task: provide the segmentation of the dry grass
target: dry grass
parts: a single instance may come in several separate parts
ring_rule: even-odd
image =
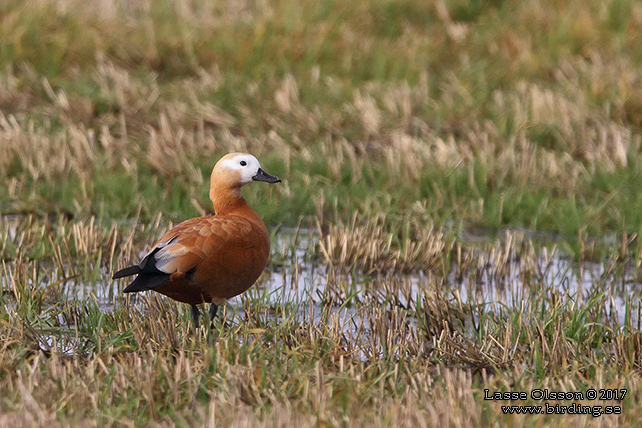
[[[416,426],[635,425],[642,416],[639,409],[641,348],[639,294],[642,261],[640,185],[642,102],[639,46],[642,6],[631,0],[546,2],[382,1],[357,3],[273,0],[263,2],[183,0],[133,3],[116,0],[36,0],[28,5],[12,0],[0,6],[0,386],[0,425]],[[270,270],[248,294],[223,310],[224,318],[212,331],[192,334],[186,308],[158,297],[123,298],[122,283],[107,280],[112,272],[137,257],[171,222],[211,211],[206,180],[216,159],[227,151],[250,151],[285,182],[275,188],[248,189],[247,196],[269,224],[309,226],[308,243],[302,248],[278,233]],[[535,388],[566,391],[606,388],[628,388],[620,416],[554,415],[503,415],[500,403],[483,400],[484,390],[529,391]],[[477,228],[502,230],[507,226],[515,230],[482,240],[474,240]]]
[[[323,233],[319,242],[319,248],[324,257],[327,264],[332,268],[348,271],[355,269],[369,275],[376,273],[387,274],[398,272],[422,270],[427,271],[436,270],[443,261],[448,259],[448,252],[452,251],[453,241],[447,242],[442,232],[433,230],[435,226],[404,221],[399,221],[403,226],[396,234],[386,230],[389,224],[395,224],[394,220],[389,220],[383,215],[369,219],[363,224],[358,223],[359,216],[355,214],[348,226],[332,225]]]
[[[156,216],[156,206],[166,212],[206,212],[204,181],[215,159],[226,151],[250,150],[287,178],[287,184],[264,198],[268,221],[284,221],[297,220],[300,215],[327,214],[322,203],[337,204],[337,215],[323,220],[348,222],[354,209],[370,217],[370,209],[422,220],[428,215],[441,224],[453,216],[469,224],[494,228],[512,225],[550,229],[573,238],[583,226],[595,235],[605,228],[637,233],[642,227],[635,214],[642,205],[636,191],[640,146],[640,76],[635,42],[642,14],[636,2],[595,3],[585,10],[582,1],[559,5],[533,1],[481,9],[472,2],[365,4],[352,10],[335,3],[325,12],[317,4],[280,2],[211,5],[198,0],[132,6],[116,1],[84,2],[39,0],[29,10],[8,2],[2,19],[3,47],[15,55],[0,57],[0,178],[30,182],[15,196],[2,193],[3,212],[37,212],[41,197],[79,215],[134,216],[141,205],[143,219]],[[26,36],[41,30],[46,42],[41,47]],[[167,191],[161,200],[150,195],[157,184]],[[27,193],[32,183],[38,183],[37,195]],[[52,25],[51,15],[58,17],[61,25]],[[411,209],[418,200],[424,212]],[[106,196],[111,202],[98,208]],[[50,188],[62,181],[59,191]]]
[[[524,236],[516,233],[490,242],[444,244],[442,233],[434,230],[413,245],[431,245],[438,250],[428,262],[394,248],[406,241],[396,239],[380,259],[367,258],[367,251],[354,253],[328,252],[321,297],[312,289],[301,289],[294,300],[279,296],[287,290],[273,289],[271,272],[237,305],[225,306],[221,323],[211,331],[192,332],[186,307],[154,295],[131,299],[120,294],[124,283],[108,281],[110,273],[145,250],[150,235],[158,235],[165,227],[158,223],[103,224],[93,219],[82,221],[28,217],[2,218],[3,263],[0,272],[3,291],[0,331],[4,344],[0,352],[4,423],[83,425],[87,423],[112,425],[149,423],[271,426],[275,424],[334,425],[453,425],[521,423],[523,417],[503,415],[498,403],[483,401],[483,390],[585,390],[589,388],[627,388],[630,395],[622,402],[583,401],[583,405],[624,405],[623,416],[601,416],[600,423],[629,423],[639,417],[633,398],[640,393],[639,378],[641,345],[633,302],[615,308],[612,302],[622,297],[621,284],[632,272],[605,259],[602,279],[582,293],[564,286],[564,282],[594,265],[579,261],[577,271],[557,271],[553,264],[563,259]],[[282,287],[297,287],[296,275],[304,275],[318,250],[339,239],[335,229],[299,251],[293,248],[298,231],[273,255],[274,263],[286,269]],[[383,238],[382,219],[350,229],[367,231],[373,246]],[[587,416],[540,416],[541,423],[586,423]],[[439,262],[444,266],[438,277],[431,268],[418,276],[394,272],[425,268]],[[346,268],[371,273],[355,277],[344,273]],[[626,252],[637,253],[639,248],[626,242]],[[374,266],[390,266],[387,276]],[[624,324],[613,310],[626,312]],[[543,405],[532,399],[525,404]]]

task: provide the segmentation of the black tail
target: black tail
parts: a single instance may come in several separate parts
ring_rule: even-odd
[[[120,270],[115,273],[112,277],[112,279],[116,279],[120,278],[137,274],[141,272],[141,269],[139,265],[135,265]]]
[[[170,275],[162,273],[142,273],[123,290],[124,293],[136,292],[149,290],[154,288],[170,280]]]
[[[136,265],[125,268],[115,273],[111,279],[115,279],[133,275],[139,275],[122,291],[126,293],[144,291],[152,289],[170,280],[170,275],[156,268],[156,260],[155,255],[161,248],[157,247],[151,252],[146,255],[139,265]]]

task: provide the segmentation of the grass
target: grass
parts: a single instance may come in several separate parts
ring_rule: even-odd
[[[640,176],[642,129],[641,61],[642,7],[635,1],[506,2],[461,0],[344,2],[272,0],[265,2],[182,0],[128,4],[112,0],[37,0],[28,5],[12,0],[0,5],[0,336],[0,425],[125,425],[478,426],[578,424],[635,426],[639,418],[640,375],[639,286],[642,265]],[[192,334],[186,308],[155,296],[123,298],[122,283],[107,280],[113,271],[134,259],[173,222],[211,211],[206,184],[215,161],[227,151],[252,151],[267,171],[284,179],[280,186],[249,186],[244,193],[274,232],[271,266],[255,288],[224,310],[225,318],[210,331]],[[484,391],[531,391],[536,388],[554,391],[628,389],[623,401],[583,400],[582,405],[622,405],[622,415],[503,415],[500,402],[484,400]],[[524,404],[544,405],[530,397]]]
[[[361,247],[332,252],[331,242],[343,242],[356,231],[332,228],[316,243],[315,233],[298,230],[282,236],[273,251],[273,265],[280,268],[263,276],[258,285],[234,304],[223,307],[222,321],[194,335],[187,307],[154,295],[131,298],[120,293],[125,283],[105,281],[105,275],[146,248],[148,235],[164,228],[164,224],[115,224],[104,226],[94,220],[43,220],[32,218],[4,219],[3,303],[0,322],[4,423],[127,424],[145,423],[263,425],[300,423],[308,425],[449,423],[456,426],[518,423],[519,417],[502,415],[500,404],[483,400],[485,388],[494,391],[542,389],[585,392],[590,389],[628,389],[625,400],[582,400],[581,405],[622,406],[622,416],[600,416],[611,423],[634,424],[640,414],[634,400],[640,392],[638,372],[640,368],[639,300],[620,288],[629,274],[639,275],[639,267],[624,268],[618,260],[605,260],[599,269],[593,263],[568,261],[568,268],[550,267],[564,259],[518,234],[476,244],[457,244],[433,231],[414,241],[419,248],[446,239],[435,251],[447,271],[434,269],[419,276],[392,273],[417,266],[416,252],[404,249],[408,241],[390,236],[390,246],[379,260],[357,255]],[[575,289],[564,284],[581,274],[578,269],[600,270],[587,290]],[[535,423],[588,422],[593,416],[541,415]],[[315,287],[308,274],[315,264],[325,270],[322,285]],[[374,232],[363,233],[364,248],[379,245],[381,238]],[[354,259],[382,265],[375,273],[371,264],[351,264]],[[526,405],[544,405],[541,401],[528,398]],[[623,303],[613,307],[614,299],[625,299]],[[30,252],[50,261],[39,261]],[[56,236],[47,242],[42,235]]]
[[[295,223],[300,216],[312,216],[320,210],[319,201],[337,201],[338,217],[330,220],[348,220],[354,211],[372,207],[387,213],[407,215],[415,201],[424,201],[429,216],[440,223],[452,219],[480,228],[522,227],[551,231],[572,239],[582,227],[598,237],[604,229],[640,232],[638,191],[622,191],[624,185],[636,187],[640,140],[637,6],[632,2],[557,5],[536,1],[514,4],[473,2],[374,2],[351,8],[336,2],[281,2],[240,6],[194,2],[155,2],[154,7],[121,5],[110,1],[94,6],[72,1],[41,1],[28,10],[11,1],[4,6],[0,56],[3,147],[0,152],[0,165],[6,180],[20,179],[26,189],[39,186],[32,198],[21,194],[17,203],[5,189],[0,194],[4,213],[37,210],[43,199],[55,201],[76,215],[99,215],[108,219],[134,216],[142,205],[144,220],[161,211],[177,220],[207,208],[205,181],[216,158],[231,149],[256,152],[267,166],[289,179],[286,187],[267,194],[265,212],[269,222]],[[130,17],[120,26],[119,14]]]

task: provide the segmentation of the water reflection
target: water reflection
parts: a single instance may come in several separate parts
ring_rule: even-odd
[[[352,337],[364,336],[360,340],[367,340],[372,315],[364,316],[363,307],[368,305],[388,312],[416,308],[419,301],[432,297],[436,291],[463,304],[483,305],[485,311],[500,312],[506,308],[519,308],[537,296],[543,295],[579,304],[599,292],[604,293],[606,315],[624,325],[628,322],[639,329],[642,288],[630,269],[610,263],[576,262],[552,248],[519,252],[516,246],[505,245],[497,236],[487,241],[478,239],[464,244],[475,249],[468,253],[466,262],[454,260],[449,270],[442,276],[435,272],[387,273],[376,275],[363,275],[356,272],[342,272],[328,267],[318,255],[318,234],[313,230],[282,230],[273,238],[271,267],[248,292],[229,301],[227,312],[239,317],[245,317],[244,307],[249,304],[271,309],[288,306],[300,322],[323,323],[336,323]],[[111,311],[123,304],[125,298],[122,293],[123,282],[110,280],[111,272],[104,266],[92,281],[85,278],[59,278],[59,266],[40,264],[39,269],[48,273],[39,275],[38,283],[55,290],[57,299],[73,303],[93,301],[104,311]],[[63,344],[57,347],[63,350],[73,349],[73,340],[69,339],[70,334],[43,334],[44,345],[53,347],[55,340]],[[11,261],[4,264],[5,273],[0,279],[4,291],[11,290],[10,277]],[[417,324],[417,320],[409,315],[402,318],[412,331]],[[625,319],[627,304],[630,308],[630,320]],[[71,328],[65,320],[61,320],[61,326]],[[5,298],[5,305],[11,310],[10,300]]]

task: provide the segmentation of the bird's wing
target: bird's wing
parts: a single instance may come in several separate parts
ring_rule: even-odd
[[[218,251],[225,251],[225,247],[235,244],[244,245],[251,235],[252,225],[248,220],[238,216],[222,217],[212,216],[191,219],[179,224],[166,233],[156,244],[153,249],[146,257],[148,264],[152,264],[155,269],[163,273],[171,275],[175,273],[192,273],[204,259],[214,256]]]

